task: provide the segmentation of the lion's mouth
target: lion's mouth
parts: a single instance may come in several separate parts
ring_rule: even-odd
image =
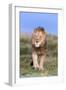
[[[39,43],[35,42],[35,47],[38,47],[36,48],[40,47],[40,43],[38,42]]]

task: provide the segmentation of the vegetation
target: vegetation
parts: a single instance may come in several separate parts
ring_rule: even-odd
[[[58,73],[58,55],[57,57],[58,53],[58,50],[57,52],[58,48],[58,47],[57,43],[58,45],[57,36],[47,35],[47,53],[45,62],[44,67],[45,70],[44,71],[34,70],[32,66],[30,64],[32,60],[31,53],[31,36],[29,37],[25,35],[21,35],[20,38],[20,77],[33,77],[48,76],[56,76]]]

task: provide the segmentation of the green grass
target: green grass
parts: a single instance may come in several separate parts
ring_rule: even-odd
[[[44,71],[34,70],[32,66],[30,64],[32,60],[31,53],[31,36],[29,39],[26,35],[26,38],[25,36],[20,38],[20,77],[33,77],[48,76],[57,76],[58,74],[58,58],[57,53],[58,55],[57,50],[57,45],[58,47],[57,42],[57,37],[56,36],[48,35],[47,42],[47,52],[46,59],[44,65]]]

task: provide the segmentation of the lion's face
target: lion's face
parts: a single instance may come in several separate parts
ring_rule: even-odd
[[[35,30],[34,31],[32,35],[32,44],[37,48],[43,45],[44,45],[44,44],[46,37],[45,31],[37,29]]]

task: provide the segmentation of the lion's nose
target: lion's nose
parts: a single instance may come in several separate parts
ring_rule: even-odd
[[[38,41],[35,42],[38,43]]]

